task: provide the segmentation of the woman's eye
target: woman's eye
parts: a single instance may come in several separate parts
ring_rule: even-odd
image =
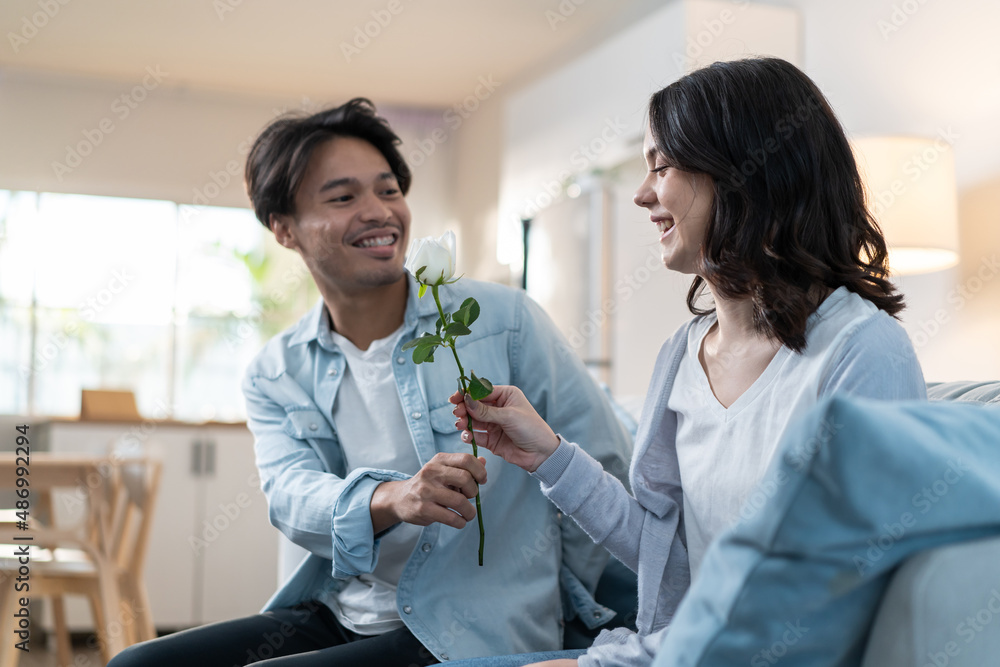
[[[668,169],[670,165],[661,165],[650,170],[654,173],[660,173]]]

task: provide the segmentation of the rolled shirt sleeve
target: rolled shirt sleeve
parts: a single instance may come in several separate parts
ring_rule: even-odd
[[[242,385],[247,404],[248,426],[255,437],[255,451],[262,489],[268,501],[270,522],[294,543],[321,557],[333,560],[333,576],[341,578],[372,572],[377,562],[378,541],[373,533],[369,503],[376,487],[383,482],[409,479],[410,475],[388,470],[360,468],[343,477],[327,471],[337,469],[337,462],[322,459],[321,452],[336,449],[322,446],[322,441],[336,439],[332,428],[321,412],[313,409],[287,410],[266,395],[260,386],[270,380],[248,376]]]

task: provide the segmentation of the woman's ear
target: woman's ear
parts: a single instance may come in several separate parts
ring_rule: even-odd
[[[270,227],[275,236],[276,241],[281,245],[290,249],[297,249],[297,244],[295,238],[291,231],[293,223],[291,216],[284,215],[280,215],[272,213],[269,217]]]

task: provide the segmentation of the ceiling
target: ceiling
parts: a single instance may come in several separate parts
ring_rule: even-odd
[[[354,0],[350,2],[329,0],[173,0],[166,2],[123,0],[5,0],[0,5],[0,26],[9,43],[0,47],[0,67],[49,72],[131,82],[141,78],[146,67],[160,67],[172,85],[284,98],[310,97],[327,101],[361,94],[387,104],[423,107],[445,107],[473,93],[481,76],[505,85],[555,64],[663,4],[665,0]]]

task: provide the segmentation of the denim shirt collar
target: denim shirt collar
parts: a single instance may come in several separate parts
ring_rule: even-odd
[[[321,297],[318,302],[300,322],[288,340],[288,346],[305,344],[315,340],[324,348],[332,350],[337,348],[330,335],[331,331],[330,322],[324,301]],[[414,329],[419,319],[434,318],[437,314],[437,308],[432,297],[418,298],[419,285],[411,273],[407,271],[408,288],[407,303],[404,315],[405,330],[404,335]],[[439,288],[439,296],[446,312],[456,297],[450,285],[444,285]]]

